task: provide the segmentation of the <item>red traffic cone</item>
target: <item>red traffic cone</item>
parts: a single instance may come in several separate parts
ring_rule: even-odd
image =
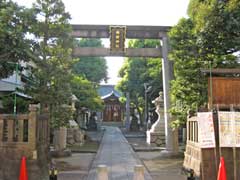
[[[224,159],[222,156],[220,159],[219,169],[218,173],[218,177],[217,180],[227,180],[226,171]]]
[[[26,165],[26,157],[23,156],[21,161],[21,165],[20,170],[19,180],[28,180],[27,170]]]

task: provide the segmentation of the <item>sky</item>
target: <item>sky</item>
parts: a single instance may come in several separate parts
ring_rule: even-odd
[[[86,24],[109,25],[132,25],[167,26],[172,26],[177,24],[178,20],[183,17],[187,17],[186,13],[189,0],[63,0],[67,11],[70,13],[72,18],[70,22],[72,24]],[[119,69],[122,65],[124,58],[120,57],[106,57],[107,62],[108,66],[108,78],[109,76],[108,84],[115,84],[119,79],[117,75]],[[34,0],[13,0],[21,5],[24,5],[30,7]],[[104,44],[108,44],[108,41],[104,40]]]

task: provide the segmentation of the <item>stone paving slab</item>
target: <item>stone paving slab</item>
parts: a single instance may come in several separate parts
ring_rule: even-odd
[[[97,180],[97,175],[96,170],[98,165],[104,165],[108,166],[109,176],[109,180],[133,180],[134,168],[135,165],[143,165],[137,155],[132,149],[123,135],[119,128],[115,127],[105,127],[105,132],[100,146],[91,168],[88,174],[87,180]],[[152,180],[152,179],[147,170],[145,169],[144,173],[145,179],[146,180]]]
[[[84,180],[87,176],[87,172],[85,171],[63,171],[65,172],[60,172],[58,175],[58,180]]]

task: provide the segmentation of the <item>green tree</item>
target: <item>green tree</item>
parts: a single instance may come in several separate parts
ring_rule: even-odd
[[[225,67],[237,67],[237,60],[233,53],[240,51],[240,2],[234,1],[220,1],[215,3],[212,8],[205,25],[204,25],[199,34],[198,43],[202,50],[200,53],[205,55],[205,57],[215,62],[218,66]],[[215,57],[212,60],[211,57]]]
[[[119,72],[119,76],[123,79],[116,85],[118,89],[123,92],[129,92],[131,100],[132,105],[137,109],[142,121],[143,121],[144,103],[145,94],[144,83],[148,83],[152,88],[149,99],[153,99],[157,97],[159,92],[162,88],[161,61],[159,58],[127,58]],[[152,40],[130,40],[129,43],[129,47],[139,47],[137,48],[145,47],[154,48],[159,45],[159,42]]]
[[[1,98],[3,107],[4,108],[3,112],[6,114],[9,113],[9,114],[13,113],[14,101],[14,94],[9,94],[11,95],[5,96]],[[17,113],[24,113],[28,112],[28,108],[30,103],[31,103],[31,100],[18,96],[17,99]]]
[[[220,1],[212,0],[204,1],[192,0],[189,5],[189,10],[188,10],[190,18],[192,19],[195,25],[195,31],[197,35],[197,44],[199,45],[200,49],[199,53],[207,60],[214,61],[216,66],[222,66],[235,67],[237,64],[236,57],[232,55],[234,52],[238,52],[240,48],[239,36],[240,34],[240,2],[235,0],[225,1]],[[196,11],[196,7],[200,7],[200,10]],[[223,62],[225,63],[223,66]]]
[[[35,17],[32,9],[29,9],[22,7],[11,1],[1,0],[0,3],[0,78],[6,77],[12,74],[15,69],[14,63],[18,63],[21,61],[28,61],[33,58],[32,47],[33,44],[31,39],[29,39],[26,35],[32,33],[32,27],[28,25],[35,22]]]
[[[173,103],[172,112],[176,117],[175,126],[186,122],[188,111],[196,111],[207,103],[207,83],[206,78],[202,77],[200,73],[200,68],[209,69],[211,63],[211,68],[231,68],[238,67],[237,57],[234,53],[239,51],[240,23],[239,18],[240,8],[240,2],[235,0],[226,1],[208,0],[204,1],[200,0],[191,0],[188,9],[189,19],[181,19],[177,25],[173,27],[170,33],[169,32],[172,52],[171,50],[170,59],[174,61],[174,72],[175,78],[172,82],[171,91],[172,105]]]
[[[31,91],[34,98],[43,104],[47,104],[50,108],[50,112],[51,120],[53,127],[58,127],[66,125],[71,117],[71,110],[65,105],[68,105],[71,98],[71,88],[70,83],[72,76],[71,72],[72,62],[73,62],[71,58],[72,47],[70,35],[71,31],[71,27],[69,23],[70,16],[65,10],[64,5],[61,0],[39,0],[33,5],[35,11],[38,18],[38,23],[34,24],[35,36],[37,39],[37,44],[35,53],[37,54],[38,59],[34,61],[36,66],[33,71],[34,76],[37,82],[34,87]]]
[[[80,75],[92,82],[99,83],[103,80],[106,82],[108,78],[107,75],[107,66],[105,58],[99,57],[81,57],[75,64],[73,70],[75,74]],[[100,39],[82,39],[80,40],[75,40],[74,45],[74,47],[103,47],[102,43]]]
[[[170,59],[174,61],[174,74],[175,78],[171,82],[171,94],[172,106],[171,110],[172,114],[176,117],[175,124],[177,126],[185,123],[187,116],[188,111],[192,110],[196,111],[206,100],[206,94],[203,93],[206,87],[205,85],[206,83],[203,77],[200,76],[200,68],[207,67],[207,62],[200,61],[198,57],[198,47],[196,44],[197,39],[196,35],[194,31],[194,25],[191,19],[181,19],[176,26],[172,28],[170,33],[169,33],[171,45],[172,50],[170,54]]]
[[[103,107],[103,102],[100,97],[99,97],[95,86],[94,83],[93,83],[82,77],[78,76],[74,76],[74,77],[71,82],[72,91],[74,95],[78,98],[79,102],[76,104],[80,107],[84,107],[88,108],[92,110],[101,110]]]

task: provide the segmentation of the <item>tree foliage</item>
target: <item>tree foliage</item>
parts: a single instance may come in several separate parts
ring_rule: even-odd
[[[170,59],[174,61],[174,72],[175,78],[171,84],[172,112],[176,117],[175,125],[178,125],[186,121],[188,111],[196,111],[203,106],[206,106],[207,102],[207,84],[206,77],[201,76],[200,69],[202,68],[206,69],[218,67],[229,68],[239,67],[236,55],[234,53],[239,51],[240,23],[239,19],[240,7],[240,2],[234,0],[226,1],[208,0],[204,1],[200,0],[191,0],[188,9],[189,19],[181,19],[177,25],[173,27],[169,35],[170,36],[171,48]]]
[[[76,65],[76,74],[87,78],[79,77],[72,73],[74,60],[71,58],[73,43],[71,36],[71,25],[69,24],[70,16],[65,10],[64,3],[60,0],[36,0],[31,9],[27,9],[16,4],[11,1],[0,1],[0,58],[1,62],[0,67],[0,77],[5,77],[10,74],[15,68],[15,63],[22,61],[31,61],[32,66],[31,71],[32,73],[26,86],[27,94],[31,95],[35,101],[39,102],[43,105],[48,105],[50,108],[51,123],[52,127],[56,128],[67,125],[72,114],[72,110],[69,105],[72,97],[72,93],[76,94],[80,101],[78,105],[82,107],[87,107],[96,110],[102,108],[102,102],[96,91],[96,84],[91,82],[85,78],[98,83],[103,79],[107,79],[107,70],[105,58],[93,58],[90,62],[87,60],[79,61]],[[76,41],[76,46],[102,46],[100,40],[87,40]],[[3,101],[6,107],[11,106],[11,102],[9,98]],[[26,38],[31,36],[31,40]]]
[[[77,104],[79,107],[83,107],[88,108],[92,110],[101,110],[103,107],[103,103],[97,92],[97,84],[101,82],[103,80],[107,81],[107,68],[106,61],[104,58],[100,57],[82,57],[76,61],[73,67],[74,79],[73,77],[72,84],[72,90],[74,94],[78,97],[79,101]],[[82,39],[80,40],[75,40],[74,43],[74,47],[103,47],[102,43],[100,39]]]
[[[98,96],[96,88],[94,84],[86,79],[80,76],[74,76],[74,77],[71,82],[72,91],[75,96],[79,99],[78,104],[77,102],[78,107],[83,107],[88,108],[92,110],[101,110],[103,107],[103,102],[99,96]]]
[[[206,101],[206,94],[202,94],[205,88],[204,83],[203,84],[204,79],[200,73],[200,68],[207,67],[207,62],[201,61],[198,58],[198,47],[196,44],[197,39],[196,35],[194,31],[194,25],[191,19],[181,19],[178,24],[174,27],[169,34],[171,41],[171,45],[172,51],[170,54],[170,59],[174,61],[174,72],[175,78],[171,82],[171,91],[172,107],[171,112],[178,119],[174,122],[178,125],[185,122],[187,116],[188,110],[197,110],[198,107]]]
[[[159,92],[162,88],[161,61],[159,58],[127,58],[119,72],[119,76],[123,79],[116,85],[118,89],[123,92],[129,92],[132,105],[137,109],[141,117],[143,116],[144,108],[144,102],[145,94],[144,83],[148,83],[148,86],[152,86],[151,92],[148,93],[149,99],[153,99],[157,97]],[[154,48],[159,45],[159,42],[152,40],[130,40],[129,43],[129,47],[139,48],[144,47]]]
[[[33,89],[31,89],[32,96],[42,104],[48,104],[50,108],[51,120],[54,127],[59,127],[67,124],[69,119],[71,118],[71,111],[65,106],[70,103],[71,97],[71,89],[70,82],[72,77],[71,70],[72,65],[71,52],[72,52],[71,47],[72,45],[70,36],[71,28],[69,22],[70,16],[65,10],[64,5],[61,0],[37,0],[33,7],[38,18],[37,23],[33,25],[35,31],[34,34],[37,39],[36,44],[36,49],[35,53],[38,58],[34,62],[36,66],[33,71],[33,75],[36,81],[35,85]]]
[[[73,69],[75,74],[80,75],[92,82],[99,83],[103,80],[106,82],[108,78],[107,75],[107,66],[105,58],[99,57],[81,57],[75,64]],[[74,46],[77,47],[103,47],[102,43],[100,39],[80,39],[82,40],[77,40],[74,42]]]
[[[0,78],[4,78],[12,74],[15,69],[14,63],[17,63],[21,61],[27,61],[31,60],[33,56],[32,53],[32,41],[25,35],[32,33],[33,29],[29,24],[35,23],[35,17],[32,9],[29,9],[22,7],[11,1],[1,0],[0,3]]]
[[[189,12],[190,18],[192,18],[195,24],[196,28],[196,33],[198,33],[198,43],[201,48],[202,46],[203,53],[207,53],[217,55],[227,55],[239,51],[240,47],[240,6],[240,2],[235,0],[224,1],[210,0],[206,1],[192,0],[189,6]],[[202,7],[200,12],[197,7]]]
[[[14,97],[15,99],[14,94],[10,94],[10,95],[2,97],[1,99],[3,107],[3,111],[6,115],[8,113],[10,114],[14,112]],[[24,113],[28,112],[28,109],[29,105],[31,102],[30,100],[19,96],[17,98],[17,107],[16,109],[17,113]]]

